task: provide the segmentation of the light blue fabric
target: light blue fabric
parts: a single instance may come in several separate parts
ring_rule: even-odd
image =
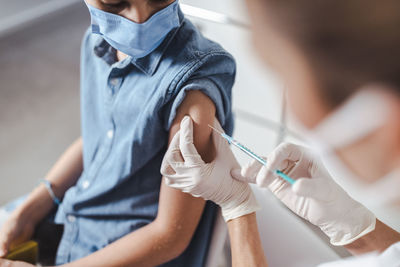
[[[171,4],[153,15],[153,16],[143,23],[136,23],[121,16],[103,11],[87,4],[91,16],[92,32],[94,33],[102,35],[107,42],[116,49],[135,58],[143,57],[147,55],[160,45],[169,32],[174,29],[179,27],[180,23],[178,12],[178,1],[176,1]]]
[[[67,191],[56,215],[56,222],[65,224],[63,237],[58,250],[57,264],[67,263],[90,254],[131,232],[152,222],[157,214],[161,181],[160,166],[168,144],[169,131],[177,110],[188,90],[200,90],[209,97],[215,104],[219,121],[227,133],[231,135],[233,128],[233,118],[231,110],[231,92],[236,70],[234,59],[219,45],[203,37],[190,21],[185,18],[179,9],[180,27],[170,32],[158,48],[145,57],[138,59],[129,57],[120,62],[116,62],[115,49],[99,36],[88,31],[84,37],[81,54],[81,105],[84,170],[76,185]],[[216,208],[212,203],[207,203],[201,221],[189,246],[181,256],[162,266],[203,266],[206,259]]]

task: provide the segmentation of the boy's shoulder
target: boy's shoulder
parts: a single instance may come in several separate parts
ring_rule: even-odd
[[[236,63],[232,55],[228,52],[219,44],[205,37],[195,25],[189,20],[185,18],[181,26],[169,43],[164,53],[163,58],[158,69],[160,73],[167,72],[174,78],[170,84],[168,92],[178,90],[189,80],[196,78],[214,77],[214,79],[222,79],[226,85],[222,86],[224,90],[230,90],[234,81],[236,70]]]
[[[226,57],[226,60],[234,61],[233,56],[223,48],[220,44],[205,37],[197,27],[189,20],[186,17],[183,21],[181,26],[174,37],[169,45],[168,50],[178,52],[178,54],[172,53],[175,56],[182,57],[187,60],[191,59],[198,60],[210,55],[221,56]]]

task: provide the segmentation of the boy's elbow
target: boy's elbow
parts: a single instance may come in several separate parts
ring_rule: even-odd
[[[166,252],[171,260],[180,256],[186,249],[189,245],[191,241],[193,234],[188,231],[182,227],[177,226],[173,227],[165,223],[159,226],[160,236],[164,241]]]
[[[175,243],[174,243],[172,247],[173,247],[171,253],[171,259],[173,259],[179,257],[186,249],[189,245],[190,244],[190,240],[184,241],[186,240],[181,240],[181,238],[175,238],[177,239]],[[179,237],[179,233],[175,234]]]

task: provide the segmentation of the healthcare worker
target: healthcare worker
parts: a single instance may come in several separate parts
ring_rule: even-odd
[[[232,248],[233,266],[267,266],[267,261],[263,254],[254,212],[256,203],[247,183],[251,182],[269,189],[292,211],[317,226],[329,237],[332,244],[346,247],[352,254],[361,256],[338,262],[321,264],[325,266],[400,266],[400,234],[377,218],[375,214],[348,194],[338,185],[322,163],[323,159],[336,160],[348,176],[339,179],[357,179],[370,193],[376,184],[375,198],[372,194],[369,200],[392,205],[400,204],[400,82],[400,36],[398,32],[400,25],[400,2],[396,0],[342,0],[330,1],[304,0],[246,0],[252,20],[255,46],[265,62],[283,79],[288,88],[288,98],[292,116],[298,123],[302,132],[310,141],[311,149],[288,143],[282,144],[268,155],[266,167],[255,161],[240,169],[226,141],[215,132],[213,139],[217,153],[212,163],[204,163],[193,144],[193,122],[188,116],[183,119],[180,131],[174,138],[164,159],[161,171],[166,176],[168,185],[196,196],[211,200],[221,206],[223,215],[227,222]],[[292,186],[275,174],[275,170],[280,170],[297,180]],[[213,126],[222,130],[216,120]]]

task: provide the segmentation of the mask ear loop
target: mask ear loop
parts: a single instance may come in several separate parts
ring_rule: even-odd
[[[324,143],[323,147],[329,147],[333,149],[345,146],[353,143],[365,137],[377,129],[383,126],[389,112],[384,96],[378,92],[366,89],[357,93],[347,101],[340,107],[325,119],[315,129],[310,131],[312,136],[314,136],[320,143]]]

